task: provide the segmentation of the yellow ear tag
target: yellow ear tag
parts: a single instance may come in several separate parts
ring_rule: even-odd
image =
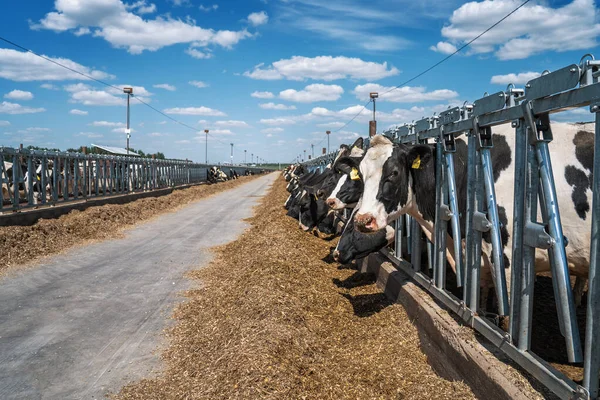
[[[417,155],[412,164],[412,168],[414,169],[418,169],[420,168],[421,160],[419,155]]]
[[[360,177],[357,169],[356,168],[352,168],[350,175],[351,180],[360,180]]]

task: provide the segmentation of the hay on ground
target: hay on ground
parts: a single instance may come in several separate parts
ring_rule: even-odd
[[[362,275],[351,269],[322,261],[329,253],[331,243],[301,232],[296,221],[286,217],[282,206],[287,196],[284,180],[279,179],[257,209],[250,229],[237,240],[216,250],[216,258],[209,266],[189,274],[203,286],[187,293],[188,299],[175,310],[177,324],[166,333],[170,344],[164,352],[165,370],[156,377],[139,381],[123,388],[115,399],[445,399],[470,399],[475,397],[466,383],[443,380],[432,369],[421,350],[418,332],[401,306],[388,301],[377,287],[373,276]]]

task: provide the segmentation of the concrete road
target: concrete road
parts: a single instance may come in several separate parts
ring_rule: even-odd
[[[190,282],[183,276],[185,272],[207,264],[211,258],[208,248],[234,240],[248,225],[240,220],[252,216],[252,208],[276,178],[277,174],[270,174],[231,190],[197,202],[174,213],[166,214],[151,222],[139,225],[126,233],[126,237],[78,248],[44,262],[39,268],[25,270],[16,276],[0,281],[0,399],[102,399],[109,392],[116,392],[126,383],[146,376],[162,367],[156,349],[162,345],[161,331],[170,324],[169,318],[175,305],[185,299],[179,293],[190,287]]]

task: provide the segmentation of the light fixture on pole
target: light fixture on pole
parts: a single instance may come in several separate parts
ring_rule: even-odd
[[[247,164],[246,153],[247,155],[247,150],[244,150],[244,164]]]
[[[311,156],[314,160],[314,144],[311,144]]]
[[[369,122],[369,136],[371,137],[375,135],[376,133],[376,100],[378,97],[378,93],[376,92],[371,92],[370,95],[370,99],[372,100],[373,104],[373,120]]]
[[[126,126],[126,130],[125,130],[127,141],[126,147],[127,151],[127,155],[129,155],[129,143],[131,130],[130,129],[130,97],[133,96],[133,88],[129,87],[126,87],[122,89],[124,93],[127,94],[127,105]]]
[[[233,148],[234,144],[232,143],[230,143],[231,147],[231,165],[233,165]]]
[[[306,159],[306,150],[304,150],[304,156],[303,161],[307,160]]]
[[[330,149],[330,141],[329,137],[331,133],[332,132],[328,130],[327,132],[326,130],[327,138],[327,152],[329,155]]]
[[[205,134],[205,164],[208,164],[207,155],[208,154],[207,151],[208,136],[209,130],[207,129],[204,130]]]
[[[255,163],[253,161],[253,153],[251,153],[251,164]]]

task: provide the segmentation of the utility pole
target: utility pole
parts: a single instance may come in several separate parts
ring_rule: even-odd
[[[233,165],[233,150],[234,144],[232,143],[230,143],[231,147],[231,165]]]
[[[124,93],[127,94],[127,107],[126,124],[126,128],[125,132],[126,134],[126,143],[127,155],[129,155],[129,150],[130,132],[131,134],[130,125],[130,97],[133,96],[133,88],[129,87],[125,87],[123,90]]]
[[[371,92],[370,95],[370,99],[372,100],[373,104],[373,118],[371,122],[370,120],[369,127],[369,136],[371,137],[375,135],[376,135],[376,100],[378,97],[378,93],[376,92]]]
[[[251,164],[255,163],[253,161],[253,153],[251,153]]]
[[[209,130],[207,129],[204,130],[205,134],[205,164],[208,164],[207,154],[208,154],[207,150],[208,136]]]
[[[326,131],[327,137],[327,152],[329,155],[330,149],[330,141],[329,136],[330,138],[331,131],[327,130],[329,131]]]
[[[306,161],[306,150],[304,150],[304,156],[303,161]]]
[[[246,153],[247,155],[247,150],[244,150],[244,164],[247,164]]]
[[[311,144],[311,156],[314,160],[314,144]]]

